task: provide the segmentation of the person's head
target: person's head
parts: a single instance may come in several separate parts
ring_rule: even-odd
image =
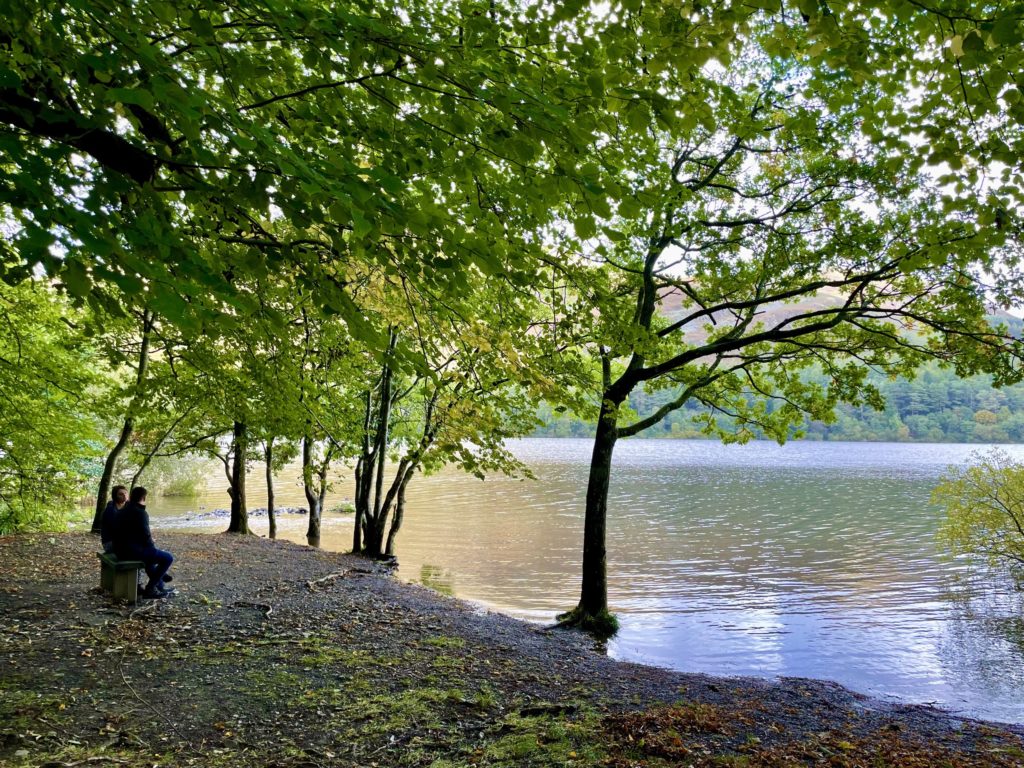
[[[147,489],[140,486],[136,486],[131,490],[130,497],[130,501],[134,504],[143,504],[146,502],[147,494]]]
[[[118,505],[123,505],[128,499],[128,490],[125,486],[120,485],[113,487],[111,496],[112,500]]]

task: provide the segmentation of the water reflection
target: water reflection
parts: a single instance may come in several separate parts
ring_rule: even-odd
[[[834,679],[864,692],[938,704],[970,714],[1009,721],[1024,721],[1024,652],[1021,640],[1022,596],[1012,585],[988,579],[967,562],[946,557],[935,547],[936,511],[927,504],[931,486],[949,464],[964,462],[975,446],[811,443],[722,446],[713,442],[629,440],[617,447],[611,492],[608,540],[610,604],[620,616],[622,629],[608,647],[613,655],[685,670],[729,674],[788,675]],[[453,472],[416,480],[410,487],[406,522],[398,543],[401,576],[530,620],[550,622],[555,614],[573,606],[578,596],[583,497],[590,443],[583,440],[529,440],[515,442],[514,451],[534,468],[538,482],[493,477],[485,483]],[[326,515],[322,534],[324,547],[346,551],[351,545],[351,515]],[[302,506],[297,470],[278,487],[279,504]],[[305,519],[287,516],[278,521],[280,536],[304,543]],[[329,508],[350,493],[351,477],[339,474]],[[161,500],[155,507],[183,525],[184,509]],[[227,505],[223,495],[201,500],[209,509]],[[226,520],[189,522],[215,530],[226,526]],[[266,517],[252,521],[257,531],[265,531]],[[253,492],[250,506],[266,502]]]
[[[420,569],[419,583],[442,594],[453,596],[455,595],[455,576],[451,571],[441,568],[435,565],[424,563]]]

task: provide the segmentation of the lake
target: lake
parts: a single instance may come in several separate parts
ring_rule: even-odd
[[[622,625],[608,649],[614,657],[674,668],[722,675],[791,676],[830,679],[867,694],[936,705],[967,715],[1011,722],[1024,722],[1024,598],[1012,584],[974,563],[943,554],[934,538],[941,515],[928,501],[932,487],[949,465],[963,463],[980,445],[793,442],[782,447],[768,441],[728,447],[707,440],[633,440],[620,441],[615,454],[608,523],[609,603]],[[583,506],[590,441],[569,439],[523,439],[509,445],[537,474],[534,481],[495,477],[484,481],[449,471],[410,484],[405,524],[397,543],[401,577],[524,619],[547,623],[578,600]],[[154,528],[223,530],[225,519],[187,519],[196,511],[228,506],[223,480],[213,481],[207,494],[198,499],[151,498]],[[324,518],[322,545],[342,552],[351,548],[352,517],[330,512]],[[296,467],[289,467],[277,482],[278,505],[305,505]],[[279,536],[304,543],[305,517],[284,514],[279,520]],[[266,505],[258,466],[249,478],[249,509]],[[340,472],[328,508],[351,497],[351,476]],[[1024,460],[1024,446],[1004,446],[1005,451]],[[266,533],[266,517],[252,518],[255,531]]]

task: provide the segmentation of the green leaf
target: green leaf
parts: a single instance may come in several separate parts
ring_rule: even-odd
[[[574,219],[574,229],[578,238],[585,240],[594,237],[597,232],[597,228],[593,218],[587,214]]]
[[[215,35],[214,28],[210,20],[204,17],[200,13],[196,12],[189,18],[189,25],[194,33],[201,38],[214,38]]]
[[[106,90],[105,97],[110,102],[138,105],[148,110],[152,110],[154,106],[152,94],[147,90],[139,88],[114,88]]]
[[[357,209],[351,210],[353,232],[357,238],[365,238],[373,229],[373,224]]]
[[[979,51],[985,49],[985,43],[980,31],[976,29],[971,29],[962,39],[962,48],[965,53],[971,51]]]
[[[77,261],[70,261],[65,263],[65,267],[61,275],[70,294],[79,298],[84,297],[89,293],[92,287],[92,281],[85,266],[81,263]]]
[[[7,88],[17,88],[22,83],[20,76],[14,71],[4,66],[0,65],[0,87]]]
[[[618,201],[617,212],[619,216],[629,220],[634,220],[639,218],[643,212],[642,206],[633,198],[628,195]]]
[[[999,45],[1011,46],[1021,42],[1022,37],[1018,20],[1011,17],[1004,17],[999,19],[994,23],[991,34],[992,40]]]

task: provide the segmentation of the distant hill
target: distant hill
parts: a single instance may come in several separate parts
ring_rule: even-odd
[[[987,376],[960,379],[951,371],[930,363],[911,381],[892,381],[883,376],[872,375],[868,378],[882,392],[888,406],[881,413],[865,407],[838,406],[836,423],[828,425],[809,421],[803,428],[805,439],[837,440],[948,442],[1024,442],[1024,384],[994,390]],[[704,412],[696,405],[671,413],[667,419],[642,433],[641,437],[702,437],[693,420]],[[535,436],[588,437],[593,435],[593,425],[565,414],[557,414],[543,405],[538,414],[546,425],[534,432]],[[836,306],[840,299],[837,293],[823,291],[816,297],[791,304],[777,304],[765,308],[762,322],[766,325],[777,323],[788,315]],[[674,396],[671,390],[654,393],[635,392],[630,398],[629,406],[641,416],[648,415]],[[682,307],[682,294],[675,292],[662,297],[661,310],[670,320],[678,319],[691,309]],[[992,324],[1004,324],[1013,335],[1022,336],[1024,321],[1002,310],[991,314]],[[703,336],[704,330],[693,330],[694,340]]]

